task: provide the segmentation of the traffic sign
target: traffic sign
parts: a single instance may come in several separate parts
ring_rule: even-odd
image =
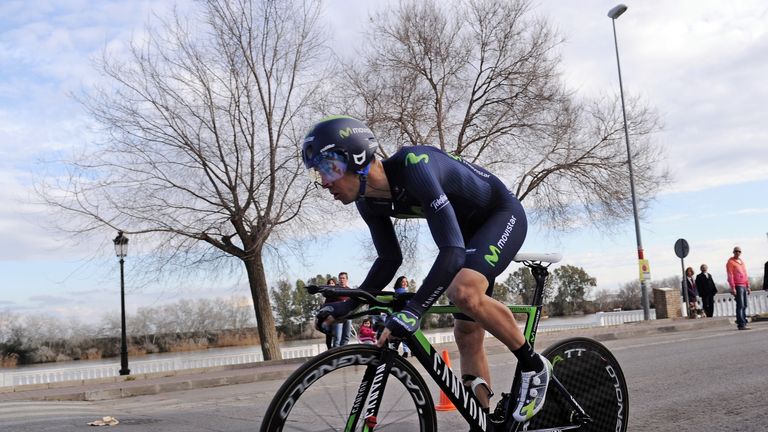
[[[676,254],[678,258],[685,258],[688,254],[690,250],[688,242],[684,239],[683,240],[682,238],[677,240],[674,246],[674,249]]]

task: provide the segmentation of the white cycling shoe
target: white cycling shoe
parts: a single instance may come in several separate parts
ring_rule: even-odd
[[[518,402],[513,413],[513,418],[519,422],[524,422],[529,420],[543,408],[549,382],[552,375],[552,366],[549,360],[539,354],[535,354],[541,359],[543,366],[542,370],[536,371],[522,372],[520,390],[517,399]]]

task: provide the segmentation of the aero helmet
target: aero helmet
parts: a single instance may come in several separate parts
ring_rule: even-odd
[[[331,157],[342,161],[346,166],[346,171],[360,173],[366,169],[373,158],[378,145],[372,131],[362,122],[349,116],[330,116],[318,121],[307,134],[304,139],[302,153],[303,162],[307,168],[317,168],[319,163]]]

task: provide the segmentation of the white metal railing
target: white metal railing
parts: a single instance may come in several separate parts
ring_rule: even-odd
[[[714,311],[713,316],[718,317],[735,316],[735,299],[730,293],[716,294],[714,301]],[[768,294],[763,290],[753,292],[748,297],[748,306],[746,312],[748,316],[765,313],[768,313]],[[682,308],[684,316],[687,316],[687,308],[681,299]],[[701,299],[697,297],[697,304],[700,309],[702,306]]]
[[[630,310],[632,311],[602,312],[595,313],[600,326],[618,325],[629,322],[644,321],[644,310]],[[650,319],[656,319],[655,309],[650,309]]]
[[[9,387],[34,384],[44,384],[69,381],[110,378],[118,376],[119,363],[71,368],[57,368],[0,372],[0,387]],[[190,369],[215,367],[258,362],[264,361],[261,351],[235,354],[216,354],[204,357],[199,356],[191,357],[180,356],[166,359],[133,361],[130,366],[133,374],[158,373]],[[645,318],[642,310],[606,312],[597,313],[594,320],[575,324],[540,326],[538,331],[543,332],[600,326],[617,325],[629,322],[641,321]],[[326,349],[324,344],[312,344],[301,346],[280,348],[283,359],[301,358],[315,356]],[[735,316],[735,302],[730,294],[720,294],[715,297],[714,316]],[[764,291],[757,291],[750,296],[747,314],[751,315],[768,312],[768,297]],[[431,344],[437,344],[454,342],[453,331],[424,334]],[[650,309],[651,319],[655,319],[655,309]],[[683,314],[687,309],[683,307]]]

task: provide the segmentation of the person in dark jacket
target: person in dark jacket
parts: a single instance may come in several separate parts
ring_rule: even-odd
[[[714,312],[714,297],[717,293],[717,289],[712,277],[708,272],[708,267],[705,263],[700,266],[701,273],[696,276],[695,283],[698,293],[702,300],[702,307],[707,317],[712,317]]]
[[[765,264],[764,270],[763,285],[763,290],[767,292],[768,292],[768,260]]]
[[[694,278],[694,271],[691,267],[687,267],[685,271],[686,276],[682,284],[683,290],[687,290],[688,306],[688,318],[696,318],[697,316],[696,310],[698,293],[696,285]],[[683,293],[683,297],[685,297],[685,293]]]

